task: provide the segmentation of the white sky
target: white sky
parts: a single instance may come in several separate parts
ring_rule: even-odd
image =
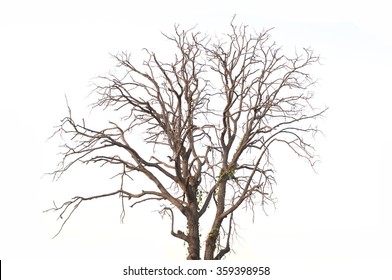
[[[218,34],[226,29],[233,14],[237,13],[237,19],[260,31],[264,27],[275,27],[272,36],[278,43],[287,47],[312,47],[323,56],[322,65],[313,72],[321,79],[316,98],[330,107],[325,120],[320,123],[326,136],[317,138],[318,151],[322,158],[317,174],[296,158],[282,154],[275,157],[278,184],[275,189],[279,200],[276,211],[270,211],[270,216],[257,215],[255,224],[250,223],[251,217],[243,216],[242,238],[235,247],[237,254],[228,256],[233,260],[253,260],[351,261],[358,264],[364,261],[392,260],[391,185],[388,177],[391,152],[389,144],[389,104],[391,100],[390,73],[392,42],[390,27],[392,23],[388,14],[387,1],[253,1],[249,0],[217,2],[203,0],[192,3],[180,1],[141,1],[137,4],[125,1],[2,1],[0,5],[0,125],[1,129],[0,216],[1,220],[0,259],[151,259],[150,252],[154,253],[153,259],[182,259],[185,255],[185,246],[169,234],[169,221],[161,219],[159,215],[141,207],[128,212],[125,225],[119,224],[120,206],[118,199],[83,204],[57,239],[50,239],[58,228],[53,215],[43,215],[41,211],[51,206],[52,199],[59,203],[86,187],[110,187],[109,173],[92,168],[74,170],[54,184],[49,177],[41,178],[42,174],[53,169],[58,160],[56,141],[44,142],[66,112],[64,94],[68,97],[75,113],[88,116],[86,97],[90,90],[88,84],[91,78],[109,71],[114,65],[108,54],[126,50],[136,54],[144,47],[158,49],[164,40],[159,31],[171,32],[174,22],[186,27],[198,24],[200,30]]]

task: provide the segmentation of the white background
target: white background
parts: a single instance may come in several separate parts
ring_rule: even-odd
[[[88,118],[90,98],[86,98],[92,87],[88,86],[92,78],[108,72],[115,64],[108,54],[126,50],[139,56],[143,47],[158,50],[164,41],[159,32],[171,33],[175,22],[186,28],[198,24],[200,31],[218,35],[228,30],[231,17],[237,13],[237,20],[257,30],[273,27],[272,38],[287,49],[312,46],[321,56],[323,65],[313,71],[320,78],[316,99],[330,108],[320,126],[326,135],[315,139],[322,162],[316,166],[317,174],[303,162],[284,153],[275,156],[277,183],[275,190],[279,199],[276,210],[271,209],[267,218],[260,209],[253,224],[251,216],[238,217],[241,221],[240,238],[234,247],[236,253],[228,256],[230,261],[248,261],[254,264],[271,262],[280,268],[280,275],[290,275],[284,266],[293,267],[294,260],[316,273],[329,266],[339,267],[342,279],[359,271],[387,276],[386,264],[392,260],[391,191],[389,172],[391,151],[389,137],[389,103],[391,99],[390,77],[392,57],[391,21],[385,1],[248,1],[202,1],[194,2],[174,1],[78,1],[2,1],[0,5],[0,168],[0,259],[13,261],[14,265],[34,260],[44,267],[47,259],[72,264],[71,260],[91,261],[98,260],[122,260],[139,260],[147,264],[161,260],[182,260],[185,256],[185,246],[169,234],[169,221],[160,217],[152,207],[141,207],[128,211],[124,225],[119,223],[120,205],[118,198],[83,204],[58,238],[51,239],[59,227],[55,215],[41,213],[55,202],[59,203],[86,189],[114,190],[116,182],[109,180],[110,172],[91,167],[76,168],[57,183],[41,175],[54,169],[59,157],[58,140],[45,142],[66,112],[64,93],[67,97],[76,115]]]

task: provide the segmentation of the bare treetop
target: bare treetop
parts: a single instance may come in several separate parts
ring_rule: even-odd
[[[313,95],[310,89],[315,83],[308,71],[309,66],[319,62],[319,57],[310,49],[303,49],[289,57],[272,41],[268,30],[256,34],[249,32],[246,26],[236,26],[232,21],[230,32],[219,39],[213,39],[193,29],[182,30],[176,25],[173,36],[164,35],[165,39],[172,42],[174,52],[173,61],[163,62],[153,51],[145,50],[146,58],[142,65],[134,65],[131,55],[125,52],[114,56],[117,62],[117,72],[100,78],[94,91],[98,98],[92,107],[113,110],[121,116],[121,120],[112,120],[108,110],[109,125],[98,130],[92,129],[83,120],[79,123],[72,117],[70,108],[68,117],[64,118],[56,132],[66,139],[62,161],[53,173],[56,179],[76,163],[99,163],[119,166],[121,182],[111,192],[90,197],[78,196],[53,209],[66,216],[65,223],[82,201],[119,194],[122,202],[124,216],[126,204],[132,206],[148,200],[160,200],[161,214],[169,214],[172,220],[172,235],[185,241],[188,246],[188,259],[200,259],[200,238],[205,239],[204,259],[220,259],[230,251],[235,222],[234,212],[241,205],[253,210],[256,201],[263,205],[273,201],[274,172],[270,160],[270,146],[280,143],[288,146],[293,152],[313,165],[315,161],[314,149],[309,139],[319,130],[312,124],[326,111],[314,109],[311,104]],[[209,233],[204,237],[200,237],[199,219],[208,211],[213,213]],[[187,221],[187,230],[175,230],[175,215],[183,215]],[[135,147],[132,143],[135,132],[142,132],[145,147]],[[142,174],[146,179],[146,184],[136,186],[131,179],[134,173]]]

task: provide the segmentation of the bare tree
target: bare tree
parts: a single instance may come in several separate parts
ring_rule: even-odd
[[[289,56],[282,53],[282,49],[272,42],[268,30],[259,33],[249,32],[246,25],[236,26],[232,20],[230,32],[217,39],[202,34],[194,29],[182,30],[177,25],[173,36],[163,36],[173,44],[175,52],[171,62],[164,62],[153,52],[146,49],[146,60],[139,66],[134,65],[129,54],[121,53],[114,56],[117,62],[117,73],[100,77],[93,92],[99,96],[93,108],[101,108],[111,116],[108,111],[122,117],[117,121],[109,120],[108,125],[100,129],[94,129],[87,125],[83,118],[79,123],[73,117],[68,103],[69,115],[63,119],[53,135],[60,134],[65,142],[61,161],[58,167],[52,174],[56,180],[76,163],[98,163],[102,165],[118,166],[120,183],[110,192],[87,197],[79,196],[49,210],[58,211],[64,220],[59,232],[80,204],[84,201],[119,195],[122,205],[122,219],[125,214],[125,207],[155,200],[159,201],[160,213],[171,217],[171,234],[187,243],[187,259],[201,259],[201,247],[204,246],[204,260],[220,259],[230,252],[236,225],[235,212],[240,207],[254,211],[254,206],[260,203],[262,207],[270,203],[274,204],[273,187],[275,182],[270,153],[273,145],[282,144],[290,148],[293,152],[313,165],[316,159],[311,141],[318,129],[313,124],[316,118],[322,116],[326,109],[313,109],[311,102],[313,95],[310,89],[315,82],[307,70],[310,65],[318,63],[319,59],[311,49],[304,49]],[[199,221],[203,215],[210,217],[209,230],[206,236],[201,236]],[[131,144],[133,134],[141,131],[144,136],[142,148]],[[175,219],[178,215],[186,218],[186,229],[175,231]],[[142,186],[131,180],[135,173],[142,174],[145,180]]]

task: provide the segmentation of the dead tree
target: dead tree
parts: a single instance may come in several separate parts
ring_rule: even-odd
[[[54,135],[60,134],[65,140],[61,162],[53,174],[55,180],[77,163],[94,163],[119,167],[120,185],[109,192],[88,197],[78,196],[49,210],[58,211],[64,220],[60,231],[82,201],[120,195],[124,217],[126,207],[158,199],[161,213],[171,217],[171,234],[187,243],[187,259],[202,259],[201,249],[204,245],[204,260],[221,259],[231,250],[236,221],[234,214],[239,207],[246,207],[253,212],[256,204],[266,205],[273,202],[274,171],[270,161],[271,146],[284,144],[296,154],[313,165],[315,157],[311,136],[319,131],[314,125],[315,119],[323,115],[326,109],[316,109],[311,104],[313,97],[311,89],[315,82],[307,69],[320,60],[311,49],[303,49],[289,57],[270,38],[270,29],[259,33],[249,32],[245,25],[236,26],[232,20],[230,32],[217,39],[203,35],[194,29],[181,30],[177,25],[173,36],[163,36],[173,44],[174,55],[171,62],[162,62],[156,53],[145,49],[146,60],[137,67],[128,53],[120,53],[114,56],[117,63],[117,73],[100,77],[93,92],[97,95],[97,101],[91,106],[102,109],[107,114],[108,124],[99,129],[92,129],[84,120],[76,121],[68,104],[69,114],[56,129]],[[206,236],[201,236],[199,221],[207,212],[211,218]],[[186,219],[186,229],[175,230],[175,218],[178,214]],[[134,133],[143,133],[143,146],[131,145]],[[145,179],[142,186],[129,180],[135,173],[142,174]],[[118,121],[111,120],[111,113],[122,116]]]

